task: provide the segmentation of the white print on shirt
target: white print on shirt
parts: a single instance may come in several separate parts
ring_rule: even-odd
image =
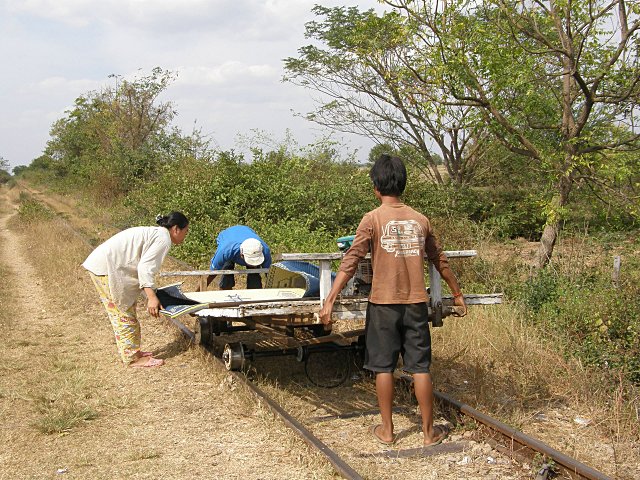
[[[392,220],[385,225],[382,230],[381,243],[381,247],[386,251],[390,253],[395,253],[395,257],[404,256],[420,256],[421,246],[424,246],[424,234],[421,226],[416,220]]]

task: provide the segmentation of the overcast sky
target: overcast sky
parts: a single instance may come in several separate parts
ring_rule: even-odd
[[[178,115],[174,123],[186,133],[191,133],[194,123],[223,150],[237,146],[238,134],[249,135],[255,128],[278,140],[284,139],[287,128],[302,146],[324,135],[318,126],[294,116],[293,112],[305,113],[312,108],[311,93],[290,83],[282,83],[284,57],[297,56],[297,49],[308,42],[304,37],[304,23],[314,18],[311,9],[314,4],[358,6],[362,9],[381,8],[376,0],[19,0],[0,0],[0,10],[2,75],[0,79],[0,153],[12,166],[28,164],[42,153],[48,139],[50,127],[80,95],[113,84],[109,74],[118,74],[130,79],[138,72],[148,75],[155,66],[177,72],[178,76],[163,98],[174,103]],[[346,143],[350,149],[360,149],[359,158],[365,159],[372,144],[369,140],[337,133],[333,138]]]

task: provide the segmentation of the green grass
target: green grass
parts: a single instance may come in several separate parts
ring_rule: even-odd
[[[49,435],[54,434],[60,434],[67,433],[82,422],[92,420],[98,417],[98,413],[90,407],[72,404],[61,407],[46,407],[42,416],[36,423],[35,426],[41,433]]]
[[[47,435],[68,433],[75,427],[84,422],[92,420],[98,417],[98,413],[91,403],[93,388],[87,378],[86,373],[70,360],[65,358],[56,357],[51,360],[51,366],[47,369],[41,385],[45,385],[44,389],[33,393],[32,398],[39,416],[33,425],[37,430]]]

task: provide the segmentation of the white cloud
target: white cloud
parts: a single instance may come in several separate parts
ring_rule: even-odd
[[[311,9],[316,2],[324,5],[357,4],[361,9],[380,8],[375,0],[0,0],[0,29],[4,32],[0,48],[0,60],[6,67],[0,79],[0,102],[3,106],[0,116],[0,153],[14,165],[28,163],[42,152],[52,122],[61,117],[78,96],[113,84],[108,74],[122,75],[129,79],[137,75],[148,75],[155,66],[179,73],[177,79],[163,94],[163,101],[173,101],[178,112],[177,124],[188,131],[196,120],[205,133],[212,132],[221,145],[231,148],[238,133],[245,134],[253,129],[268,130],[281,137],[286,130],[292,131],[301,143],[310,141],[318,126],[295,117],[292,112],[308,112],[312,107],[309,91],[280,81],[283,74],[282,58],[296,55],[297,48],[309,42],[303,36],[305,22],[314,18]]]
[[[96,90],[105,85],[105,81],[100,81],[88,79],[69,79],[59,76],[50,77],[34,82],[24,84],[19,90],[20,93],[31,94],[65,96],[66,98],[69,94],[76,95],[74,99],[78,96],[89,91]]]
[[[310,10],[312,3],[306,0],[213,0],[103,0],[99,2],[92,0],[7,0],[6,5],[11,12],[30,15],[60,22],[75,27],[84,27],[97,24],[107,25],[111,28],[141,30],[169,35],[188,34],[195,32],[220,32],[231,37],[264,38],[286,35],[292,28],[291,20]]]
[[[220,65],[212,67],[197,66],[181,67],[176,68],[179,74],[175,84],[179,86],[199,85],[197,86],[227,84],[231,82],[245,81],[248,79],[271,79],[278,78],[280,71],[276,69],[273,65],[250,65],[237,61],[228,61]]]

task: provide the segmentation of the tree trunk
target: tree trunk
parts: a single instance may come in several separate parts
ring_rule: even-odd
[[[572,186],[572,175],[568,174],[561,177],[558,188],[559,194],[553,200],[553,205],[546,224],[543,231],[536,257],[536,267],[541,270],[550,262],[559,233],[561,224],[561,209],[568,204],[570,191]]]
[[[556,222],[548,223],[545,225],[536,256],[536,266],[539,270],[543,268],[550,262],[559,231],[559,221],[554,221]]]

